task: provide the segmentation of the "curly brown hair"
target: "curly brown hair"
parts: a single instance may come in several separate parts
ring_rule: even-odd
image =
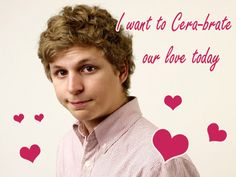
[[[47,76],[50,81],[52,81],[50,70],[49,63],[52,62],[57,54],[72,47],[77,46],[87,47],[94,46],[99,49],[103,51],[107,60],[113,65],[115,69],[122,72],[125,64],[128,69],[128,75],[127,80],[123,83],[123,87],[126,94],[127,94],[130,87],[130,76],[134,71],[135,65],[133,60],[132,47],[132,36],[126,33],[125,32],[122,26],[118,32],[114,30],[118,21],[111,16],[111,15],[108,11],[97,6],[77,5],[73,7],[69,6],[64,7],[62,11],[59,14],[52,17],[48,20],[47,27],[45,31],[41,33],[38,51],[38,55],[43,65]]]

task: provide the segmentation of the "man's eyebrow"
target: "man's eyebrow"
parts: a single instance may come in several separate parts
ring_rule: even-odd
[[[76,65],[77,66],[83,65],[85,63],[92,60],[88,59],[90,58],[87,58],[83,59],[77,62]],[[60,69],[65,67],[62,66],[57,64],[53,64],[53,61],[52,63],[52,67],[50,68],[56,69]]]

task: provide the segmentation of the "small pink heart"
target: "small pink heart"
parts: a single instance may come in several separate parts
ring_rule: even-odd
[[[212,141],[224,141],[226,139],[227,135],[226,131],[222,130],[219,130],[219,126],[215,123],[211,123],[208,127],[207,129],[209,137],[209,141],[211,142]]]
[[[35,120],[39,121],[40,123],[41,121],[44,117],[44,115],[42,114],[38,114],[40,115],[36,115],[34,116]]]
[[[188,140],[186,136],[180,134],[176,135],[172,138],[168,130],[162,129],[161,129],[157,131],[156,132],[153,137],[153,143],[156,148],[161,154],[164,159],[164,161],[166,161],[173,157],[175,157],[182,154],[186,152],[188,148]]]
[[[31,161],[33,163],[34,161],[40,153],[40,147],[36,144],[35,144],[31,146],[30,149],[26,147],[22,147],[20,150],[20,156],[24,159]]]
[[[24,115],[22,114],[18,114],[20,115],[14,115],[13,119],[17,122],[22,123],[20,122],[24,119]]]
[[[171,108],[173,110],[182,103],[182,98],[178,95],[176,95],[173,99],[172,96],[168,95],[167,95],[164,100],[165,104]]]

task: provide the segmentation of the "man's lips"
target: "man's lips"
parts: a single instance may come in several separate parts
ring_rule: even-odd
[[[86,107],[87,103],[88,103],[93,100],[91,99],[87,100],[77,100],[69,101],[70,104],[76,109],[84,109]]]
[[[78,100],[72,101],[68,101],[72,104],[82,104],[93,100],[91,99],[87,100],[83,100],[83,101]]]

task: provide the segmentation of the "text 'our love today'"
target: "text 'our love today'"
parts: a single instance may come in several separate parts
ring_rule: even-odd
[[[192,53],[191,62],[197,64],[210,64],[210,68],[209,69],[210,71],[214,71],[215,68],[220,59],[220,56],[217,54],[212,54],[210,50],[212,48],[208,47],[209,48],[205,51],[200,51],[197,49]],[[185,54],[179,54],[175,51],[174,50],[174,46],[172,45],[168,50],[165,56],[164,62],[166,63],[175,64],[179,63],[182,64],[186,62],[186,58],[187,59]],[[160,54],[151,55],[146,53],[143,57],[142,62],[144,64],[153,64],[161,59],[161,58]]]

